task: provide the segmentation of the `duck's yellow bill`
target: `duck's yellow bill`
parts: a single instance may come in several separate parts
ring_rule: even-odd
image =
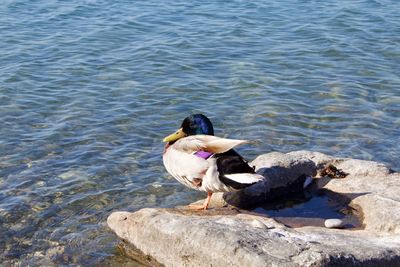
[[[181,127],[179,130],[172,134],[168,136],[163,139],[163,142],[172,142],[177,140],[186,136]]]

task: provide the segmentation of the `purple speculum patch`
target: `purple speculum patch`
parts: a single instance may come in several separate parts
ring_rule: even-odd
[[[204,151],[198,151],[193,154],[201,158],[206,159],[207,159],[213,155],[213,153]]]

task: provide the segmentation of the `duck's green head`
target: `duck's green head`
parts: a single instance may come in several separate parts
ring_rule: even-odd
[[[181,138],[192,135],[214,135],[214,133],[213,126],[211,122],[205,115],[201,114],[194,114],[189,116],[184,119],[179,130],[163,139],[164,142],[173,142]]]

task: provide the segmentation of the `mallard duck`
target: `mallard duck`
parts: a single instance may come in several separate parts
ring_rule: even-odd
[[[216,192],[229,192],[239,190],[254,184],[263,179],[263,176],[257,174],[244,158],[237,153],[233,148],[249,142],[245,140],[227,139],[214,136],[214,132],[212,123],[205,115],[199,114],[195,114],[189,116],[184,119],[179,130],[163,139],[166,143],[163,155],[163,162],[166,169],[174,178],[187,187],[198,190],[207,192],[207,197],[203,205],[189,205],[189,209],[207,209],[211,198],[212,194]]]

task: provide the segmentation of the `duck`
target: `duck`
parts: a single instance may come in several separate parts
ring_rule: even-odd
[[[182,184],[192,189],[202,191],[207,193],[207,197],[202,205],[198,205],[192,204],[187,207],[193,210],[207,210],[213,193],[220,192],[231,192],[243,189],[261,181],[265,178],[256,172],[254,167],[250,166],[248,162],[238,153],[233,148],[250,142],[247,140],[231,139],[214,136],[214,128],[209,118],[202,114],[192,114],[183,120],[178,130],[164,138],[165,145],[163,155],[163,163],[167,171],[178,181]]]

